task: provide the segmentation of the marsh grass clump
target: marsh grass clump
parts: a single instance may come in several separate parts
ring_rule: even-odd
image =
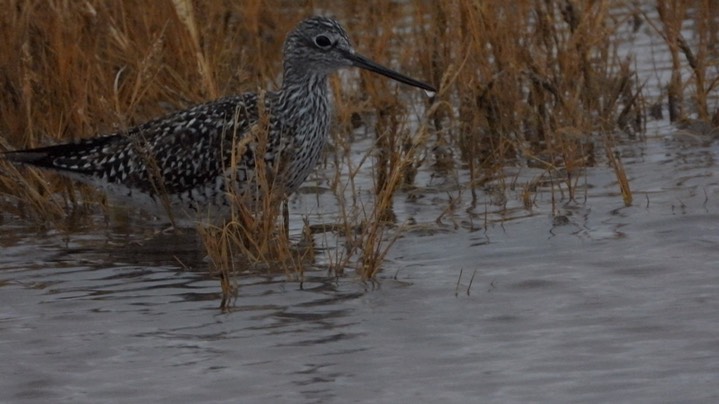
[[[219,96],[279,86],[283,37],[301,18],[320,10],[345,22],[358,49],[413,76],[425,78],[441,90],[434,98],[411,98],[380,79],[360,73],[355,86],[339,85],[344,77],[330,80],[336,105],[333,146],[323,166],[336,166],[325,180],[337,196],[339,212],[333,228],[341,242],[325,250],[336,269],[355,266],[365,279],[379,272],[389,247],[402,234],[403,222],[392,213],[397,194],[422,191],[416,173],[431,169],[441,176],[465,170],[470,180],[459,184],[446,210],[455,216],[468,195],[473,209],[485,197],[507,202],[513,188],[522,207],[530,211],[537,203],[537,190],[550,189],[552,205],[581,199],[584,168],[603,165],[614,171],[624,204],[632,204],[631,186],[616,148],[623,142],[640,140],[647,120],[647,104],[667,104],[672,122],[693,118],[719,126],[719,104],[715,95],[719,80],[715,66],[719,8],[713,1],[657,0],[649,8],[608,1],[545,0],[424,2],[358,1],[301,3],[276,0],[251,0],[239,2],[194,2],[187,0],[167,0],[151,2],[90,0],[82,2],[10,2],[0,15],[3,39],[0,44],[0,150],[12,150],[62,142],[114,131]],[[316,252],[297,248],[288,236],[282,206],[287,196],[274,192],[272,174],[257,181],[263,197],[249,202],[238,194],[229,221],[199,230],[208,254],[229,296],[231,274],[245,262],[272,262],[272,267],[300,277]],[[97,210],[104,200],[96,191],[44,172],[22,169],[0,161],[0,210],[51,226],[62,227],[68,211]],[[620,56],[619,47],[627,27],[645,24],[662,37],[672,58],[672,75],[660,100],[647,100],[643,79],[637,76],[632,58]],[[359,127],[374,135],[374,147],[359,163],[349,157],[352,131]],[[544,172],[533,181],[521,185],[506,176],[506,167],[529,167]],[[363,198],[354,178],[361,169],[373,172],[372,198]],[[315,243],[320,238],[308,230],[302,237]]]
[[[368,81],[365,99],[368,105],[381,105],[380,112],[373,114],[371,131],[375,145],[359,159],[353,159],[346,137],[334,135],[336,149],[333,188],[340,210],[338,226],[334,229],[340,233],[343,240],[343,248],[339,248],[332,258],[332,267],[337,271],[348,267],[356,269],[359,275],[366,280],[373,278],[380,270],[390,248],[402,234],[406,223],[399,222],[394,212],[394,201],[397,193],[414,187],[414,176],[425,161],[432,133],[427,119],[418,118],[405,110],[404,102],[395,94]],[[369,193],[358,185],[357,177],[364,171],[372,173],[373,186]],[[339,110],[347,108],[357,113],[358,104],[338,99]],[[446,103],[438,102],[430,105],[425,115],[429,116]],[[347,167],[346,173],[341,171],[340,167]]]
[[[527,165],[563,173],[570,200],[575,198],[575,186],[582,169],[596,161],[594,143],[608,133],[619,131],[633,133],[642,132],[643,108],[641,90],[630,61],[619,58],[617,32],[622,22],[614,19],[610,2],[535,1],[483,2],[460,1],[455,3],[438,3],[427,9],[426,30],[422,34],[432,45],[431,63],[424,68],[452,73],[452,91],[445,91],[453,108],[441,110],[441,125],[451,127],[446,133],[456,135],[446,141],[455,145],[474,178],[495,176],[506,165]]]
[[[695,114],[698,120],[704,122],[712,122],[714,126],[719,126],[719,99],[711,96],[719,85],[719,73],[715,67],[718,50],[716,45],[719,40],[719,4],[714,1],[681,1],[657,0],[655,5],[658,16],[658,22],[644,15],[646,20],[650,25],[664,40],[671,55],[671,79],[666,88],[670,121],[675,122],[685,120],[689,112]],[[693,38],[687,38],[683,32],[687,23],[693,26]],[[684,101],[687,96],[692,100],[689,105]],[[691,111],[687,111],[687,106],[691,106]],[[690,76],[683,73],[689,70]]]
[[[230,216],[224,223],[218,226],[199,225],[198,230],[215,272],[219,273],[224,298],[235,294],[230,280],[236,268],[247,268],[259,262],[270,266],[269,271],[281,269],[287,274],[302,279],[306,258],[312,256],[312,245],[304,249],[294,247],[290,241],[286,218],[279,219],[282,208],[286,208],[287,196],[283,191],[284,187],[277,180],[285,174],[282,159],[278,157],[275,164],[271,165],[263,158],[268,152],[269,143],[270,117],[265,108],[266,92],[260,92],[258,98],[258,121],[247,134],[234,133],[230,161],[224,171],[226,175],[225,181],[230,201]],[[237,189],[239,166],[249,147],[254,147],[254,174],[247,176],[253,179],[245,191]]]

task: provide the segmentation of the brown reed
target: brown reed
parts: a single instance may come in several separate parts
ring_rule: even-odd
[[[437,170],[467,169],[471,180],[462,186],[477,204],[477,187],[491,183],[505,193],[504,167],[516,165],[542,168],[556,185],[551,190],[567,190],[566,200],[576,200],[584,168],[603,162],[615,172],[624,203],[631,204],[631,188],[614,144],[643,131],[646,117],[642,87],[630,60],[617,56],[622,27],[640,17],[662,36],[672,57],[674,74],[667,88],[671,119],[678,120],[694,111],[701,120],[719,119],[719,108],[711,95],[719,84],[715,68],[718,8],[714,1],[656,0],[657,17],[643,14],[624,2],[555,0],[475,1],[436,2],[417,0],[406,2],[349,0],[345,2],[317,1],[246,0],[241,2],[170,0],[147,2],[137,0],[68,2],[8,0],[0,17],[0,89],[0,147],[4,150],[50,144],[110,132],[189,105],[227,94],[279,87],[282,43],[285,34],[302,18],[319,10],[342,19],[361,53],[440,86],[435,100],[421,100],[405,89],[392,90],[383,79],[361,73],[357,86],[340,86],[339,77],[331,81],[336,103],[336,121],[332,149],[324,165],[334,164],[336,171],[328,180],[340,203],[339,232],[347,249],[333,258],[336,269],[354,265],[366,279],[375,275],[400,229],[392,214],[394,196],[415,185],[415,174],[431,160]],[[301,277],[312,251],[296,251],[278,217],[284,196],[272,194],[272,178],[258,179],[268,196],[250,204],[239,199],[232,217],[225,225],[199,231],[213,265],[226,281],[241,260],[269,262]],[[21,170],[0,161],[0,210],[60,227],[68,209],[101,204],[103,199],[90,189],[37,170]],[[375,133],[376,150],[364,159],[373,163],[375,191],[370,206],[358,197],[353,178],[366,164],[339,170],[348,164],[351,131],[359,125]],[[523,184],[519,198],[528,210],[536,204],[536,185]],[[687,20],[692,20],[697,39],[691,41],[681,35]],[[679,73],[688,66],[692,74],[688,80]],[[606,158],[594,156],[597,148],[604,148]],[[232,295],[229,282],[222,289]]]

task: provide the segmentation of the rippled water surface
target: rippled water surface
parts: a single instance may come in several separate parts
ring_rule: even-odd
[[[539,200],[535,211],[484,227],[437,225],[408,231],[394,246],[378,283],[362,283],[352,272],[338,278],[321,271],[310,272],[303,286],[282,276],[247,276],[239,278],[240,292],[233,311],[219,312],[218,281],[209,277],[195,236],[156,235],[138,245],[114,230],[67,234],[40,232],[8,220],[2,225],[0,267],[1,402],[93,402],[118,400],[137,402],[216,401],[317,402],[438,400],[496,402],[519,401],[716,401],[719,397],[719,230],[719,182],[716,177],[719,146],[716,141],[688,145],[672,136],[658,135],[622,149],[635,196],[634,206],[624,208],[611,170],[601,166],[587,171],[587,200],[562,205],[561,220],[552,219],[549,202]],[[432,202],[398,202],[399,213],[433,223]]]

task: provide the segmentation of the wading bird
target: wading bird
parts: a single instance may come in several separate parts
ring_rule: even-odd
[[[373,62],[355,51],[345,31],[336,20],[324,17],[312,17],[303,21],[288,35],[284,44],[283,79],[279,92],[247,93],[227,97],[179,111],[126,130],[77,142],[4,153],[8,161],[54,170],[64,175],[102,189],[113,199],[132,204],[158,216],[167,216],[180,226],[202,221],[217,222],[227,217],[236,198],[230,195],[245,196],[239,200],[253,200],[261,190],[258,179],[260,170],[264,170],[274,189],[285,197],[296,191],[316,166],[327,141],[330,128],[331,109],[327,77],[340,68],[358,67],[431,92],[437,91],[433,87]]]

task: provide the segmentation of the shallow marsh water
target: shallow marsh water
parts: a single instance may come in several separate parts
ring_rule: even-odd
[[[352,273],[336,278],[321,270],[310,272],[303,286],[282,276],[241,275],[239,296],[232,311],[218,311],[218,282],[207,275],[199,244],[191,236],[157,235],[139,245],[128,241],[128,234],[109,229],[73,234],[41,233],[7,219],[2,226],[0,264],[0,331],[3,360],[0,366],[0,400],[4,402],[196,401],[209,402],[316,402],[437,400],[497,402],[520,401],[716,401],[719,397],[719,250],[719,181],[716,176],[719,147],[718,141],[686,144],[664,127],[643,142],[622,147],[635,198],[633,207],[623,207],[612,172],[603,166],[587,170],[586,200],[561,205],[560,220],[552,218],[548,192],[539,192],[538,206],[487,226],[443,225],[433,223],[442,206],[432,204],[442,193],[415,200],[400,200],[396,207],[401,220],[410,216],[427,225],[409,229],[393,248],[378,283],[362,283]],[[455,214],[460,225],[468,215],[464,210]],[[530,179],[531,172],[513,174]]]

